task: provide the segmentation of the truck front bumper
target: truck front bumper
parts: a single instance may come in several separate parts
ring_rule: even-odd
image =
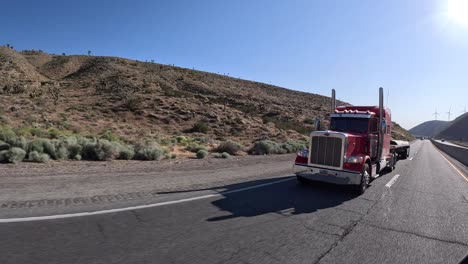
[[[310,180],[330,183],[344,185],[359,185],[361,180],[361,173],[352,171],[340,170],[336,170],[305,165],[306,164],[300,164],[296,163],[293,167],[293,171],[298,177],[302,177]]]

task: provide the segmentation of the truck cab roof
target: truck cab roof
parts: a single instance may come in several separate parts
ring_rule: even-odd
[[[361,115],[368,115],[368,117],[375,116],[379,116],[379,107],[377,106],[338,106],[332,115],[335,114],[341,114],[354,115],[352,114]],[[384,116],[390,115],[391,113],[389,108],[384,108]]]

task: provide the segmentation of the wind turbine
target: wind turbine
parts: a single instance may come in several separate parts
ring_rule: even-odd
[[[450,121],[451,111],[451,105],[448,112],[446,112],[448,115],[448,121]]]
[[[435,120],[437,120],[437,117],[439,113],[437,112],[437,108],[436,108],[434,113],[432,114],[435,115]]]
[[[463,111],[460,112],[462,113],[466,113],[467,112],[466,107],[466,105]]]

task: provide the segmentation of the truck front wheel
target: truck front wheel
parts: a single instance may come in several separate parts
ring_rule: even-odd
[[[307,179],[298,175],[295,177],[297,177],[297,181],[301,184],[308,184],[309,182]]]
[[[370,181],[369,167],[368,163],[364,164],[361,176],[360,184],[357,186],[356,191],[357,194],[360,195],[364,193],[368,186]]]

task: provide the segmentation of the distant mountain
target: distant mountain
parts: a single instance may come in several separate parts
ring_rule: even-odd
[[[439,132],[436,136],[436,138],[442,138],[450,140],[459,141],[463,141],[468,142],[468,113],[465,113],[449,123],[449,125]]]
[[[439,133],[446,128],[450,123],[449,121],[433,120],[429,121],[427,121],[416,126],[410,129],[409,132],[414,136],[418,136],[433,137]]]

